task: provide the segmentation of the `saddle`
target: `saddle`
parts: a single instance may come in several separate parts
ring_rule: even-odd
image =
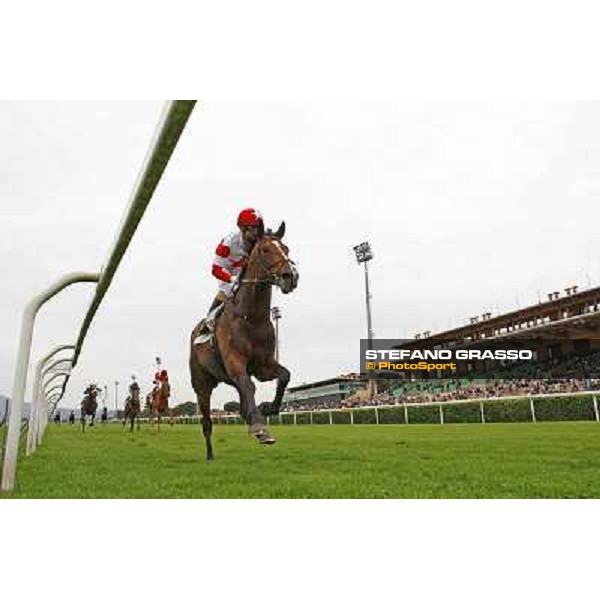
[[[205,317],[200,321],[194,330],[193,335],[193,344],[196,345],[203,344],[209,342],[214,348],[216,345],[216,341],[214,337],[214,328],[227,303],[228,302],[223,302],[216,310],[214,317],[213,326],[211,329],[207,324],[208,319]]]

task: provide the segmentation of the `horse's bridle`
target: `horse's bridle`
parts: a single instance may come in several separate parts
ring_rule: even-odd
[[[243,278],[239,279],[239,284],[246,283],[263,283],[265,284],[281,286],[283,276],[274,274],[270,271],[282,263],[286,262],[290,267],[292,271],[292,277],[297,280],[298,275],[298,271],[294,262],[288,256],[283,256],[267,266],[264,262],[259,251],[258,256],[258,263],[262,270],[267,274],[267,278],[255,278],[251,279]]]

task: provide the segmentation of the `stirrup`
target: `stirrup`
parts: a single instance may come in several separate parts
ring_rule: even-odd
[[[214,322],[207,319],[204,319],[200,326],[198,330],[198,334],[193,341],[193,345],[203,344],[212,339],[214,330]]]

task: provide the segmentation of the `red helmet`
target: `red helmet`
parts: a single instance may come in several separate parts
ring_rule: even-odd
[[[237,222],[238,226],[259,226],[262,222],[262,217],[259,211],[252,208],[242,210],[239,214]]]

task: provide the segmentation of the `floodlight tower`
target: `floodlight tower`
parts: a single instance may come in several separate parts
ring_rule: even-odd
[[[369,242],[364,242],[354,247],[354,250],[358,264],[364,264],[366,300],[367,320],[367,330],[368,348],[372,350],[372,342],[373,334],[372,329],[370,300],[371,298],[369,287],[368,263],[373,257],[372,251]]]
[[[119,381],[115,380],[114,382],[115,390],[115,419],[118,419],[118,391]]]
[[[271,315],[275,323],[275,359],[278,363],[279,361],[279,321],[281,317],[281,311],[279,307],[275,306],[271,308]]]
[[[372,342],[373,338],[371,311],[371,307],[370,303],[371,297],[369,286],[368,262],[373,259],[373,254],[371,248],[370,243],[365,241],[365,242],[353,247],[358,264],[364,264],[366,300],[367,322],[367,331],[368,349],[371,350],[373,346]],[[376,392],[376,382],[373,380],[369,380],[369,396],[372,397]]]

